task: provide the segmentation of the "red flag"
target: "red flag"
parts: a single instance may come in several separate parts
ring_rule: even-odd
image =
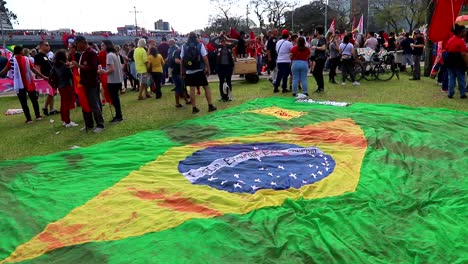
[[[255,39],[255,34],[252,30],[250,33],[250,39],[253,40]]]
[[[68,41],[69,35],[68,33],[64,33],[62,36],[62,41],[65,47],[68,47]]]
[[[230,37],[234,39],[238,39],[240,36],[240,35],[235,29],[231,27],[230,30]]]
[[[429,37],[433,42],[443,41],[448,38],[450,33],[454,26],[454,23],[461,9],[464,0],[448,0],[444,1],[437,1],[435,10],[430,24],[429,31]]]
[[[333,19],[333,20],[327,32],[327,34],[330,32],[334,33],[335,31],[336,23],[336,19]]]
[[[44,41],[46,39],[44,34],[42,32],[41,34],[40,37],[41,35],[41,40]]]

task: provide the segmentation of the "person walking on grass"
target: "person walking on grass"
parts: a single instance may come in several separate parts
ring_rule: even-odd
[[[181,53],[181,58],[183,63],[180,64],[181,68],[181,73],[187,86],[190,86],[190,95],[192,107],[192,113],[195,114],[201,111],[197,108],[196,103],[195,90],[197,86],[203,86],[205,92],[205,96],[208,103],[208,112],[216,111],[217,109],[212,103],[211,91],[208,82],[207,77],[210,73],[209,62],[207,56],[207,52],[203,44],[199,43],[197,35],[193,32],[191,32],[186,43],[182,46]]]
[[[120,96],[120,92],[122,89],[123,77],[122,64],[117,51],[113,43],[109,40],[102,40],[102,46],[105,50],[107,54],[106,57],[106,69],[101,68],[97,71],[101,74],[107,74],[109,92],[112,99],[112,104],[115,109],[115,115],[110,122],[113,123],[122,122],[123,118],[121,107]]]
[[[155,86],[156,99],[160,99],[162,96],[161,88],[163,81],[161,80],[165,77],[163,76],[164,70],[163,70],[165,63],[165,61],[161,54],[159,54],[158,49],[155,47],[150,47],[149,52],[147,60],[148,66],[148,70]]]
[[[27,97],[29,96],[36,116],[36,120],[42,120],[42,117],[40,113],[38,99],[38,94],[35,87],[33,73],[46,80],[49,78],[40,73],[34,66],[27,57],[24,56],[23,50],[23,46],[15,46],[14,48],[13,55],[7,63],[0,73],[0,77],[8,72],[8,78],[13,79],[13,87],[21,104],[26,120],[26,124],[32,123],[32,120],[27,102]]]

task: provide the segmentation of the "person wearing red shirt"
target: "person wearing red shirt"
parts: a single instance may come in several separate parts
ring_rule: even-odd
[[[302,89],[304,94],[308,96],[307,74],[309,70],[308,67],[308,59],[310,56],[310,49],[305,46],[305,39],[301,37],[297,41],[297,45],[292,48],[290,52],[290,56],[292,61],[293,87],[293,96],[296,96],[298,88],[299,83],[301,83]]]
[[[464,60],[464,56],[466,55],[467,51],[466,45],[464,39],[466,34],[465,27],[457,24],[455,24],[454,32],[454,36],[450,38],[447,44],[447,49],[448,53],[446,63],[448,74],[448,98],[453,98],[455,91],[455,81],[458,80],[460,95],[460,99],[466,99],[466,80],[465,78],[466,64]]]

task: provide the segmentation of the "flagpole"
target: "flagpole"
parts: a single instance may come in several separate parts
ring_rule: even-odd
[[[327,13],[328,9],[328,0],[326,0],[324,1],[325,5],[325,18],[324,29],[328,28],[327,27],[327,21],[328,11]]]

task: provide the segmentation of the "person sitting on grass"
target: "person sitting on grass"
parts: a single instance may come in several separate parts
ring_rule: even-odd
[[[23,50],[23,46],[15,46],[14,49],[13,55],[7,63],[7,64],[0,73],[0,77],[8,72],[8,77],[13,79],[13,86],[22,107],[26,120],[26,124],[32,123],[32,120],[27,102],[27,95],[30,99],[35,113],[36,120],[42,120],[42,116],[40,114],[38,99],[38,94],[35,87],[33,73],[42,78],[48,81],[48,78],[39,72],[34,66],[28,58],[24,56]]]

